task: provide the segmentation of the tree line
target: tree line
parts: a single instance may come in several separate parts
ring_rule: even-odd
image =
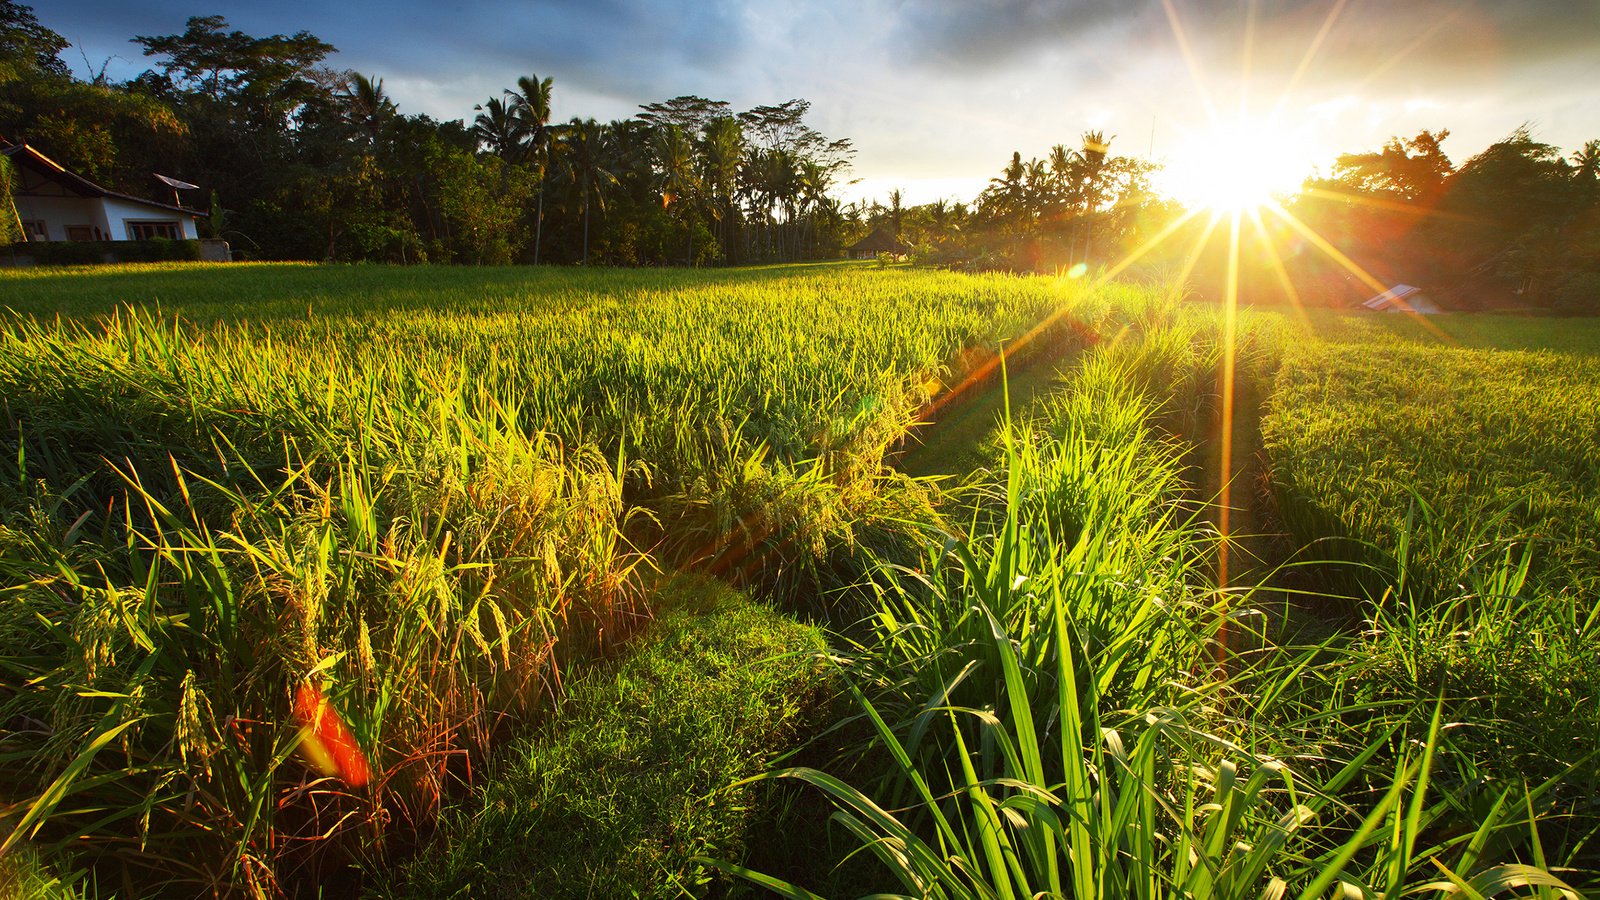
[[[1247,213],[1240,229],[1237,282],[1243,302],[1277,304],[1289,299],[1310,306],[1350,306],[1396,283],[1418,284],[1452,309],[1520,308],[1579,314],[1600,313],[1600,139],[1569,153],[1536,139],[1524,125],[1457,166],[1444,151],[1447,129],[1391,138],[1381,149],[1340,154],[1327,174],[1314,174],[1278,208]],[[1039,272],[1072,272],[1080,263],[1092,271],[1114,266],[1127,275],[1177,283],[1206,300],[1227,296],[1231,226],[1209,215],[1188,216],[1183,206],[1151,191],[1152,162],[1110,154],[1108,136],[1091,130],[1078,148],[1057,145],[1043,158],[1025,159],[1017,152],[972,203],[942,201],[906,209],[892,193],[889,205],[872,204],[866,212],[867,224],[887,228],[912,243],[923,260],[957,267]]]
[[[1157,167],[1147,160],[1110,153],[1113,138],[1098,130],[1083,133],[1081,146],[1054,145],[1044,158],[1025,159],[1016,151],[997,176],[971,201],[940,200],[906,208],[900,190],[890,192],[887,204],[874,201],[846,211],[848,220],[862,222],[861,232],[882,229],[907,242],[919,262],[964,269],[1040,272],[1074,272],[1116,263],[1182,211],[1176,203],[1153,192],[1150,177]]]
[[[1422,130],[1412,137],[1394,137],[1379,150],[1339,155],[1328,176],[1310,178],[1287,210],[1386,285],[1400,281],[1429,287],[1457,308],[1517,306],[1574,313],[1600,313],[1600,140],[1591,140],[1569,154],[1536,139],[1525,125],[1456,166],[1440,146],[1450,132]],[[1371,292],[1366,284],[1324,253],[1307,253],[1292,259],[1289,273],[1299,281],[1327,293],[1329,302]]]
[[[0,136],[29,144],[107,188],[149,197],[155,171],[203,186],[210,196],[184,200],[210,211],[201,233],[226,239],[244,256],[265,259],[465,263],[734,264],[836,256],[854,226],[834,191],[854,152],[848,140],[828,138],[805,123],[810,103],[800,98],[737,112],[727,102],[689,96],[644,105],[633,118],[605,123],[580,116],[556,122],[553,78],[529,74],[458,121],[401,112],[378,76],[334,69],[324,63],[336,48],[308,32],[254,36],[231,28],[223,16],[192,16],[182,33],[133,37],[153,66],[125,83],[110,81],[103,71],[76,79],[59,57],[69,42],[39,23],[30,7],[0,0]]]

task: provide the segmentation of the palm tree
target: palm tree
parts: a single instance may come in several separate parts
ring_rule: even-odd
[[[761,149],[749,155],[741,168],[742,191],[749,199],[751,212],[762,220],[767,239],[768,252],[774,252],[773,237],[778,238],[777,255],[783,256],[782,235],[775,210],[782,209],[788,214],[786,221],[792,220],[793,201],[798,195],[798,181],[793,154],[781,148]]]
[[[591,118],[582,120],[575,118],[561,130],[563,172],[578,195],[583,222],[582,264],[587,265],[588,256],[590,211],[592,206],[605,211],[605,189],[618,183],[618,179],[606,166],[604,152],[607,139],[607,128]]]
[[[1098,180],[1105,167],[1110,144],[1113,138],[1107,137],[1099,129],[1083,133],[1083,146],[1082,157],[1086,178],[1085,212],[1087,217],[1087,231],[1085,240],[1083,261],[1086,266],[1090,262],[1095,217],[1100,201]]]
[[[470,131],[487,151],[509,162],[514,162],[521,158],[525,150],[526,131],[523,123],[515,114],[512,106],[498,98],[491,98],[483,104],[473,108],[479,112]]]
[[[1021,159],[1020,152],[1014,152],[1011,161],[1005,168],[1000,177],[991,178],[989,186],[984,192],[988,201],[986,205],[991,206],[995,209],[996,217],[1004,221],[1012,218],[1020,211],[1024,195],[1024,180],[1026,173],[1026,166]]]
[[[681,125],[669,123],[656,129],[654,148],[658,170],[658,183],[662,196],[663,206],[669,208],[676,204],[685,222],[688,235],[688,257],[685,264],[693,266],[693,210],[699,194],[699,184],[693,143]]]
[[[1582,149],[1571,154],[1571,160],[1574,165],[1573,176],[1577,184],[1580,200],[1588,201],[1600,194],[1600,140],[1589,140]]]
[[[385,94],[382,78],[364,76],[355,72],[348,72],[344,88],[338,95],[343,107],[342,115],[362,136],[370,149],[375,149],[379,143],[385,130],[397,113],[396,104]]]
[[[745,152],[745,141],[742,128],[738,120],[730,116],[724,116],[712,120],[705,126],[701,143],[702,182],[709,196],[712,213],[718,220],[721,233],[719,237],[724,253],[728,253],[731,243],[727,233],[736,218],[735,200],[738,189],[739,167]]]
[[[798,185],[801,208],[804,212],[814,251],[816,242],[818,220],[825,217],[831,220],[837,220],[839,214],[838,201],[829,196],[835,172],[834,168],[813,158],[803,158],[800,163],[798,174]]]
[[[533,264],[539,264],[542,232],[542,215],[545,179],[550,169],[550,157],[555,129],[550,126],[553,79],[548,77],[541,80],[535,74],[518,78],[516,91],[506,92],[515,117],[526,134],[524,142],[527,157],[532,160],[539,177],[537,200]]]

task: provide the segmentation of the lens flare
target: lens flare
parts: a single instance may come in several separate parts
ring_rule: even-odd
[[[297,689],[294,705],[294,717],[300,724],[299,750],[313,769],[328,777],[336,777],[353,787],[363,787],[371,779],[368,764],[353,735],[329,700],[318,687],[306,681]]]

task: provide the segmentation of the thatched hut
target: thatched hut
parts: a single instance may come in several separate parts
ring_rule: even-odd
[[[878,228],[864,238],[849,247],[848,252],[851,259],[863,260],[876,259],[882,254],[897,258],[907,256],[911,251],[911,247],[884,228]]]

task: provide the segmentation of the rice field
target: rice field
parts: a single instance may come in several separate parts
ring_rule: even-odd
[[[1450,317],[1439,335],[1402,320],[1246,316],[1239,344],[1240,376],[1264,401],[1260,439],[1273,508],[1316,588],[1297,605],[1332,622],[1316,644],[1280,644],[1253,584],[1216,587],[1217,533],[1199,466],[1217,429],[1223,317],[1155,287],[832,264],[708,272],[180,265],[1,272],[0,667],[0,879],[46,896],[357,893],[397,896],[698,896],[746,889],[925,896],[1222,896],[1519,889],[1551,896],[1596,881],[1596,512],[1600,498],[1600,328]],[[980,375],[999,344],[1022,346],[1061,373],[1041,401],[1000,421],[966,479],[913,480],[893,465],[908,430],[955,389],[1000,391]],[[515,862],[558,807],[592,853],[561,866]],[[752,837],[770,829],[829,829],[832,854],[786,858]],[[329,708],[349,731],[321,756],[320,720]],[[757,598],[700,607],[694,583]],[[825,651],[791,624],[796,616],[827,630]],[[668,814],[683,790],[708,791],[700,806]],[[764,771],[801,744],[804,765]],[[1539,722],[1514,719],[1532,695]]]

